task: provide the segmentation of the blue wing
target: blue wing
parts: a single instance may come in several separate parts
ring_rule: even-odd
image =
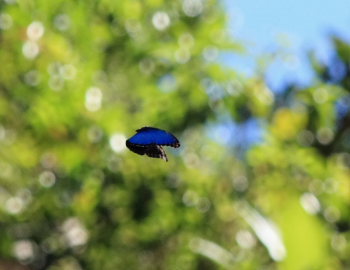
[[[165,146],[179,147],[180,145],[178,139],[172,134],[163,130],[151,127],[144,127],[142,128],[137,130],[137,134],[131,137],[128,141],[133,144],[140,145],[161,145]]]
[[[151,127],[144,127],[135,131],[138,132],[126,141],[126,146],[132,151],[140,155],[146,155],[150,157],[157,158],[161,158],[168,162],[166,154],[162,147],[163,146],[171,146],[176,148],[180,146],[180,144],[178,140],[175,136],[170,133],[163,130]]]

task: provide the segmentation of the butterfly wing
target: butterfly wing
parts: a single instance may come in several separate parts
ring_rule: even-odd
[[[138,145],[130,143],[128,139],[126,142],[126,146],[132,151],[140,155],[144,155],[145,154],[147,149],[146,150],[146,146]]]
[[[156,145],[147,145],[145,146],[135,145],[127,141],[126,146],[132,151],[140,155],[146,155],[153,158],[161,158],[165,160],[165,161],[169,161],[168,160],[167,156],[162,146]]]
[[[146,155],[150,157],[157,158],[161,158],[168,162],[167,156],[162,146],[169,146],[177,148],[180,144],[177,138],[172,134],[163,130],[151,127],[144,127],[137,130],[137,133],[126,141],[126,146],[132,151],[140,155]]]
[[[163,146],[155,145],[151,145],[147,147],[146,152],[145,152],[147,156],[154,158],[160,158],[166,160],[164,161],[168,161],[167,155],[162,147]]]
[[[172,134],[163,130],[151,127],[144,127],[142,128],[137,130],[137,133],[128,140],[129,142],[130,143],[138,145],[148,145],[152,144],[166,146],[178,147],[181,145],[180,144],[177,138]]]

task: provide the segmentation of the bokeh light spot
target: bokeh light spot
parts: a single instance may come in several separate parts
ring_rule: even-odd
[[[34,245],[31,241],[27,240],[19,240],[21,241],[17,241],[14,243],[13,252],[14,254],[17,259],[23,262],[30,262],[34,257]]]
[[[27,31],[27,35],[29,40],[34,41],[38,41],[43,35],[45,31],[44,25],[40,22],[38,21],[34,21],[28,26]]]
[[[28,72],[24,75],[24,80],[27,85],[33,86],[37,86],[39,84],[40,80],[39,72],[36,70],[32,70]]]
[[[217,48],[215,47],[209,46],[211,47],[206,47],[203,51],[203,56],[206,61],[214,61],[218,58],[219,52]]]
[[[256,239],[252,233],[246,230],[241,230],[237,232],[236,236],[236,240],[237,242],[242,248],[249,249],[253,248],[256,244]]]
[[[33,59],[39,54],[40,50],[38,44],[36,42],[32,41],[29,40],[24,43],[22,48],[22,52],[25,57],[29,59]]]
[[[7,200],[5,204],[5,209],[11,214],[17,214],[21,212],[24,208],[24,203],[22,199],[22,198],[15,196],[17,197],[12,197]]]
[[[182,7],[185,14],[190,17],[195,17],[200,15],[203,11],[203,1],[201,0],[183,0],[183,2]]]
[[[53,76],[59,76],[60,74],[61,68],[61,64],[58,62],[51,62],[48,66],[47,70],[50,75]]]
[[[232,182],[233,184],[234,189],[238,191],[239,192],[243,192],[247,189],[249,184],[246,176],[242,175],[241,175],[234,177]]]
[[[210,208],[211,204],[209,200],[210,199],[204,198],[199,198],[198,202],[197,203],[197,208],[200,212],[204,213],[208,211]]]
[[[345,236],[340,234],[335,234],[331,239],[331,245],[334,250],[338,251],[342,251],[346,248],[347,244],[347,241]]]
[[[9,14],[3,13],[1,13],[0,16],[0,29],[3,30],[7,30],[11,28],[13,24],[13,22],[12,18]]]
[[[316,103],[321,104],[325,103],[328,99],[328,93],[326,89],[324,88],[318,88],[317,90],[313,92],[313,98]]]
[[[189,33],[185,33],[181,35],[178,42],[181,47],[185,47],[190,48],[194,45],[195,41],[193,36]]]
[[[243,89],[243,87],[242,83],[237,80],[233,80],[225,84],[225,88],[229,95],[233,96],[237,96],[242,93]]]
[[[340,218],[340,212],[336,207],[330,206],[324,210],[323,214],[326,220],[331,223],[337,222]]]
[[[142,26],[139,21],[135,20],[127,20],[125,23],[125,28],[128,33],[133,39],[137,39],[141,36],[142,32]]]
[[[300,144],[304,146],[308,146],[312,144],[314,141],[314,136],[312,132],[308,130],[302,130],[298,135],[298,140]]]
[[[71,80],[75,78],[76,76],[77,71],[74,65],[70,64],[65,64],[67,65],[61,65],[59,69],[59,72],[62,77],[67,80]]]
[[[17,194],[17,195],[23,202],[23,204],[24,206],[29,204],[32,200],[32,194],[30,190],[28,189],[24,189],[20,190]]]
[[[109,141],[110,146],[113,151],[117,153],[123,152],[126,148],[125,141],[126,143],[126,138],[123,134],[117,133],[116,133],[112,135]]]
[[[47,152],[48,153],[44,153],[41,158],[41,163],[43,167],[47,169],[51,169],[55,167],[57,163],[57,158],[53,153]]]
[[[42,186],[47,188],[51,187],[55,184],[56,180],[56,177],[54,173],[50,171],[43,171],[39,176],[39,182]]]
[[[91,87],[87,90],[85,98],[85,105],[86,109],[92,112],[98,111],[101,107],[103,94],[102,93],[101,89],[97,87]]]
[[[167,92],[171,92],[175,90],[177,86],[177,82],[175,77],[171,74],[166,74],[160,78],[158,82],[158,87],[159,85],[160,90],[167,93]]]
[[[300,201],[300,202],[305,211],[306,211],[311,214],[316,214],[320,211],[321,207],[319,200],[317,198],[314,194],[310,193],[305,193],[301,196]]]
[[[165,12],[159,11],[155,13],[152,18],[152,23],[155,28],[160,31],[162,31],[166,29],[170,26],[170,18],[168,14]]]
[[[198,195],[195,191],[187,190],[184,194],[182,198],[184,204],[189,207],[194,206],[198,203],[199,199]]]
[[[327,145],[328,144],[332,141],[334,137],[334,133],[330,128],[326,127],[322,128],[320,128],[317,132],[317,136],[316,136],[318,140],[321,144]]]
[[[68,246],[73,247],[85,245],[88,240],[88,232],[78,218],[73,217],[68,219],[63,223],[62,228],[63,233]]]
[[[71,24],[71,22],[69,16],[66,14],[58,14],[54,19],[54,25],[57,29],[61,31],[65,31],[68,30]]]

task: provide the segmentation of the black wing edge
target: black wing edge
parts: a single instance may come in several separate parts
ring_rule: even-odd
[[[168,146],[170,146],[175,148],[179,148],[181,146],[178,140],[176,139],[178,141]],[[176,138],[176,137],[175,136],[175,138]]]
[[[146,152],[146,147],[144,146],[139,145],[131,143],[128,139],[126,142],[127,149],[128,147],[131,151],[136,153],[140,155],[144,155]]]
[[[140,155],[145,155],[145,154],[149,157],[156,158],[160,158],[168,162],[168,159],[166,154],[163,148],[159,145],[152,144],[150,145],[140,145],[134,144],[128,141],[127,139],[126,144],[126,145],[131,151]]]
[[[147,149],[146,152],[145,152],[148,157],[156,158],[160,158],[168,162],[168,159],[166,154],[164,150],[161,146],[157,145],[150,145],[145,149]]]
[[[143,127],[139,129],[136,130],[137,133],[148,130],[152,129],[156,129],[160,130],[157,128],[146,126],[144,127]]]

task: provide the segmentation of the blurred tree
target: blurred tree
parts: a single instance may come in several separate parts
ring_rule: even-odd
[[[158,126],[176,132],[187,130],[186,138],[191,138],[198,143],[204,123],[215,116],[215,103],[226,90],[218,84],[235,80],[235,72],[223,69],[218,63],[218,56],[222,50],[238,52],[242,50],[241,46],[230,39],[226,29],[226,16],[221,6],[215,1],[78,1],[54,2],[25,0],[21,1],[2,1],[0,5],[0,60],[3,65],[0,74],[0,154],[0,200],[3,206],[1,210],[0,253],[4,259],[14,258],[33,269],[124,269],[191,269],[202,266],[209,269],[216,266],[190,250],[189,242],[196,236],[222,237],[222,223],[217,221],[209,199],[216,193],[208,193],[216,181],[202,171],[202,164],[186,169],[180,158],[173,158],[168,165],[125,152],[125,138],[137,128],[147,125]],[[190,148],[183,147],[183,153],[192,165],[199,159]],[[218,154],[216,144],[212,146],[213,156]],[[214,231],[207,229],[215,225]]]
[[[336,37],[332,37],[334,48],[330,63],[322,63],[311,53],[310,58],[315,74],[315,80],[309,87],[301,88],[297,85],[290,84],[276,96],[272,112],[268,118],[264,119],[266,131],[265,140],[248,151],[247,158],[253,174],[251,178],[253,182],[248,192],[255,195],[254,205],[258,205],[277,222],[282,232],[288,255],[282,263],[283,269],[346,269],[350,267],[349,253],[350,227],[350,181],[349,177],[350,167],[349,141],[350,127],[350,100],[349,89],[350,45]],[[307,216],[302,210],[311,215]]]
[[[252,269],[349,269],[349,166],[349,45],[334,37],[335,51],[334,62],[326,65],[312,59],[318,78],[312,86],[302,90],[291,84],[281,96],[274,95],[259,76],[248,79],[219,64],[222,52],[239,53],[245,48],[233,41],[227,31],[225,10],[214,0],[80,1],[50,2],[42,0],[8,0],[0,2],[0,61],[3,65],[0,72],[0,203],[0,268],[10,264],[18,266],[14,260],[31,269]],[[141,126],[155,126],[175,132],[181,139],[182,149],[169,153],[170,162],[141,157],[125,150],[125,139]],[[264,139],[252,146],[248,138],[257,122],[264,134]]]

